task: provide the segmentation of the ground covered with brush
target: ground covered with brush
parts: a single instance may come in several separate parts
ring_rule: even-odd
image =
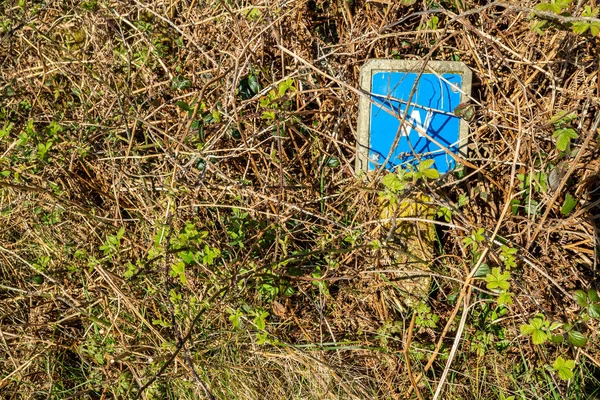
[[[600,102],[598,9],[593,0],[487,2],[471,0],[290,0],[286,1],[200,0],[167,1],[65,0],[5,0],[0,7],[0,398],[131,399],[579,399],[600,397],[598,262],[600,243]],[[473,72],[468,154],[459,158],[456,172],[437,178],[433,171],[355,173],[359,68],[370,58],[463,61]],[[420,201],[428,217],[398,213],[402,200]],[[435,249],[415,254],[414,238]],[[415,233],[410,246],[400,227]]]

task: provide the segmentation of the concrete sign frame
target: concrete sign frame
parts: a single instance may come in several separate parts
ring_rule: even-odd
[[[414,60],[390,60],[374,59],[369,61],[361,68],[360,87],[363,92],[369,93],[371,97],[361,96],[359,102],[358,135],[356,166],[357,173],[378,168],[385,160],[389,158],[386,168],[391,169],[398,165],[415,161],[415,151],[420,157],[436,159],[434,166],[443,174],[455,168],[455,161],[447,154],[448,150],[463,156],[467,145],[468,129],[467,122],[453,114],[455,107],[468,101],[471,92],[472,74],[469,68],[461,62],[429,61],[423,70],[424,61]],[[410,103],[410,108],[406,108],[410,95],[416,85]],[[405,123],[400,128],[400,121],[406,112]],[[426,136],[433,138],[441,147],[430,140]]]

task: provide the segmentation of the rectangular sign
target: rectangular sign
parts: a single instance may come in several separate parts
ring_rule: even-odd
[[[471,71],[462,62],[440,62],[430,61],[424,69],[422,61],[394,60],[370,60],[361,70],[361,90],[370,93],[370,99],[361,97],[359,105],[358,148],[356,170],[372,170],[383,166],[388,169],[429,159],[434,159],[434,167],[442,174],[452,170],[456,163],[449,153],[459,154],[466,144],[467,124],[453,113],[456,107],[468,100],[471,87]]]

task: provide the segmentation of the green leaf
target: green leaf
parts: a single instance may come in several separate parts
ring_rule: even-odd
[[[185,266],[184,262],[180,261],[171,266],[170,276],[179,278],[181,283],[185,285],[187,281],[185,274]]]
[[[454,114],[459,117],[460,117],[469,122],[470,121],[474,118],[475,114],[475,109],[473,105],[467,102],[466,103],[462,103],[457,106],[454,110]]]
[[[577,347],[584,347],[587,342],[587,338],[581,333],[577,331],[570,331],[568,334],[568,339],[571,344]]]
[[[572,2],[572,0],[555,0],[554,3],[559,7],[562,9],[565,9],[569,7]]]
[[[431,168],[433,169],[428,169],[424,171],[423,172],[424,176],[429,179],[435,179],[439,178],[440,175],[438,170]]]
[[[273,120],[275,120],[275,113],[271,111],[264,111],[262,115],[262,119]]]
[[[439,217],[443,217],[446,222],[451,222],[452,218],[452,210],[446,207],[440,207],[437,211],[437,216]],[[488,273],[489,273],[489,267],[488,270],[484,275],[482,275],[479,277],[483,276]]]
[[[553,137],[557,139],[556,145],[558,150],[565,151],[570,143],[571,139],[575,139],[579,137],[576,131],[572,128],[560,128],[553,133]]]
[[[531,31],[540,35],[544,34],[544,30],[547,24],[547,21],[543,20],[534,20],[532,23],[531,27]]]
[[[287,78],[286,81],[281,82],[278,86],[278,97],[280,98],[284,96],[289,89],[293,88],[293,81],[291,78]]]
[[[549,338],[551,342],[555,344],[559,344],[563,342],[564,340],[564,336],[562,335],[550,335]]]
[[[559,328],[563,327],[563,323],[559,322],[554,322],[550,325],[549,330],[549,331],[553,331]]]
[[[518,214],[519,207],[521,202],[519,199],[513,199],[510,201],[511,213],[511,214],[516,215]]]
[[[166,328],[171,327],[171,324],[167,321],[166,321],[161,318],[162,319],[153,319],[152,322],[153,325],[159,325]]]
[[[189,265],[197,261],[194,253],[193,251],[184,251],[179,254],[179,255],[182,260],[185,264]]]
[[[419,164],[418,169],[420,171],[424,171],[431,168],[435,162],[435,160],[433,159],[428,159],[423,161]]]
[[[177,76],[173,78],[172,83],[171,85],[172,89],[181,90],[191,87],[192,82],[186,78],[182,76]]]
[[[260,311],[256,316],[253,321],[256,326],[259,330],[264,330],[266,327],[266,318],[268,317],[269,313],[265,311]]]
[[[593,318],[600,319],[600,304],[595,303],[591,303],[593,304],[590,304],[588,310],[588,314]]]
[[[538,314],[533,318],[529,320],[529,324],[520,326],[521,333],[525,335],[531,335],[533,343],[537,345],[542,344],[549,338],[549,334],[546,333],[549,327],[549,323],[542,314]]]
[[[497,299],[497,303],[500,305],[509,305],[513,304],[513,300],[512,299],[513,293],[509,292],[504,292],[500,294]]]
[[[186,111],[191,111],[191,109],[187,102],[182,101],[178,101],[175,103],[181,110]]]
[[[489,265],[485,263],[482,263],[478,268],[474,275],[474,277],[481,278],[481,277],[485,277],[490,274],[491,271]]]
[[[331,156],[333,157],[327,157],[326,165],[330,168],[336,168],[340,166],[339,158]]]
[[[527,212],[528,215],[532,215],[539,214],[540,212],[538,208],[539,204],[539,202],[530,198],[528,198],[524,201],[526,201],[525,205]]]
[[[508,281],[510,280],[510,272],[507,271],[503,273],[500,272],[500,268],[493,268],[491,273],[487,275],[485,279],[487,283],[486,287],[490,290],[499,289],[505,291],[509,289],[510,285]]]
[[[568,193],[567,192],[565,199],[561,208],[561,212],[563,215],[567,215],[569,213],[573,210],[577,203],[577,201]]]
[[[403,184],[396,173],[389,173],[389,174],[385,176],[382,180],[382,182],[386,188],[393,192],[396,192],[402,189],[404,185]]]
[[[581,290],[577,290],[574,294],[574,297],[576,301],[579,305],[581,307],[585,307],[587,304],[587,295],[585,291]]]
[[[580,35],[585,34],[587,31],[591,26],[589,23],[585,22],[574,22],[572,26],[572,29],[573,33]]]
[[[573,377],[573,370],[575,367],[575,360],[566,360],[560,356],[553,362],[553,368],[557,373],[560,379],[564,380],[568,380]]]
[[[595,8],[592,10],[591,6],[587,5],[584,8],[584,10],[581,15],[581,16],[586,17],[595,17],[598,15],[599,11],[599,9],[597,8]]]
[[[532,341],[534,345],[539,345],[545,343],[548,338],[547,334],[544,331],[537,329],[532,333]]]
[[[539,3],[534,6],[534,10],[541,11],[550,11],[552,5],[549,3]]]
[[[436,16],[432,16],[430,20],[429,20],[427,24],[430,29],[432,30],[436,30],[438,27],[439,18]]]
[[[268,107],[270,104],[270,102],[269,98],[265,96],[260,98],[259,101],[260,106],[264,108]]]
[[[249,74],[247,83],[249,88],[253,94],[257,94],[260,90],[260,87],[258,81],[258,77],[255,75],[250,75]]]
[[[528,324],[520,326],[520,330],[521,334],[525,335],[529,335],[533,333],[536,329],[532,325]]]
[[[590,301],[595,302],[600,302],[600,297],[595,289],[591,289],[589,291],[588,289],[587,295]]]
[[[254,21],[260,18],[261,14],[261,13],[260,9],[256,8],[252,8],[247,14],[246,16],[249,21]]]

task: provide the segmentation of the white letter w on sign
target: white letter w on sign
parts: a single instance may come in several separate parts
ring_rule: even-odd
[[[403,125],[401,131],[401,135],[408,137],[412,129],[414,129],[420,137],[426,137],[422,134],[428,131],[433,115],[434,114],[430,111],[427,112],[424,122],[422,123],[421,115],[419,111],[415,109],[413,109]],[[399,117],[403,117],[403,112],[401,112]]]

